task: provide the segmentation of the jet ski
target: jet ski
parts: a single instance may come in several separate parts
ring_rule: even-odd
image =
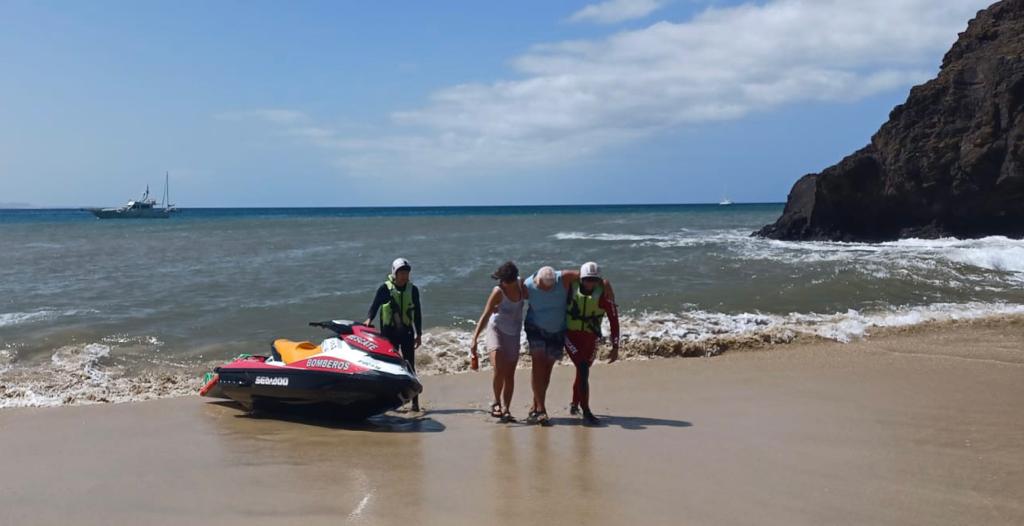
[[[243,355],[209,373],[200,395],[233,400],[249,411],[283,411],[313,413],[345,419],[362,419],[397,408],[422,392],[422,386],[411,367],[384,337],[372,327],[345,320],[333,320],[308,324],[333,332],[334,336],[325,339],[319,346],[307,341],[274,340],[269,356]]]

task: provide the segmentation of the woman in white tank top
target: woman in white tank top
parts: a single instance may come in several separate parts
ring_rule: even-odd
[[[521,283],[516,265],[511,262],[505,262],[491,277],[499,281],[499,286],[493,288],[472,337],[471,353],[475,361],[478,357],[477,347],[480,333],[486,329],[485,347],[489,353],[494,372],[493,379],[494,400],[491,409],[491,415],[505,422],[515,421],[509,410],[514,389],[514,376],[519,357],[520,344],[526,296],[526,292]]]

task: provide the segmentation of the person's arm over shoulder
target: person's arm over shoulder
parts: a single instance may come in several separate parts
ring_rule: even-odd
[[[615,301],[615,294],[611,283],[608,279],[604,279],[603,282],[604,293],[603,295],[609,298],[612,303],[616,302]]]
[[[422,316],[420,299],[419,288],[412,284],[412,297],[414,309],[414,324],[417,338],[422,336]]]
[[[570,289],[575,282],[579,281],[580,277],[580,272],[577,270],[567,269],[569,270],[561,270],[561,277],[563,285],[567,290]]]

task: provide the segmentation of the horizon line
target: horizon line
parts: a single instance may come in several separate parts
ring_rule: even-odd
[[[713,206],[758,205],[784,205],[786,201],[740,202],[734,202],[730,205],[722,205],[716,201],[706,202],[672,203],[599,203],[555,204],[503,204],[481,205],[392,205],[370,206],[216,206],[174,207],[179,210],[220,210],[265,209],[269,210],[282,209],[306,209],[310,210],[327,209],[417,209],[442,208],[497,208],[520,207],[545,208],[566,207],[620,207],[643,206]],[[29,210],[79,210],[90,207],[83,205],[81,206],[36,206],[0,207],[4,211]]]

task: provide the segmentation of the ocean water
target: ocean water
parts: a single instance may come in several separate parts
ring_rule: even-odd
[[[712,205],[409,208],[398,209],[188,209],[169,220],[101,221],[76,210],[0,210],[0,407],[138,400],[189,392],[197,387],[199,373],[242,352],[265,352],[274,337],[319,340],[325,336],[305,323],[330,318],[363,319],[374,291],[398,255],[412,260],[414,280],[422,292],[426,335],[417,363],[426,374],[465,370],[469,336],[493,282],[488,277],[500,262],[512,259],[526,274],[545,264],[572,269],[589,260],[598,261],[614,285],[622,314],[627,355],[640,357],[698,349],[713,354],[745,340],[786,341],[805,334],[845,341],[863,336],[874,328],[1024,312],[1024,241],[1004,238],[916,240],[877,244],[772,241],[750,237],[751,232],[779,216],[782,204],[720,206]]]

